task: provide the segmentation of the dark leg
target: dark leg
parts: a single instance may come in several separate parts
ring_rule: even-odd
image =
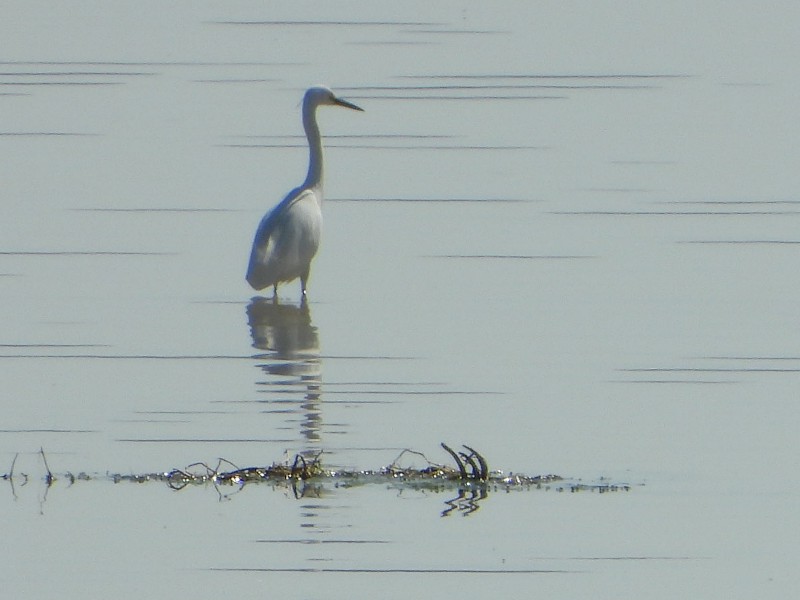
[[[305,270],[307,271],[300,276],[301,284],[301,296],[305,299],[307,295],[307,282],[309,275],[309,270]]]

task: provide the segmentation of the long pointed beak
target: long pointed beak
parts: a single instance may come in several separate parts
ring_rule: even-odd
[[[362,112],[365,110],[358,106],[345,100],[341,99],[337,97],[333,100],[335,104],[341,106],[355,110],[362,111]]]

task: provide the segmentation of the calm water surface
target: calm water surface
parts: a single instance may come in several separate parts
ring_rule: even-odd
[[[800,252],[795,64],[797,5],[604,3],[578,10],[555,3],[500,2],[487,7],[448,1],[435,8],[368,3],[261,7],[248,3],[95,8],[25,2],[6,11],[0,72],[0,269],[2,409],[0,472],[15,475],[0,506],[10,544],[2,568],[5,588],[16,597],[139,597],[144,580],[166,594],[308,597],[448,597],[459,584],[483,594],[535,589],[548,596],[752,598],[796,593],[797,405],[800,364],[797,269]],[[176,493],[161,483],[114,483],[106,474],[154,473],[224,458],[240,465],[267,465],[298,453],[316,455],[332,468],[373,469],[389,464],[407,447],[446,463],[440,441],[476,447],[495,469],[632,486],[625,493],[490,490],[477,504],[451,490],[421,491],[380,484],[312,487],[299,499],[289,489],[258,484],[235,491],[195,486]],[[307,159],[297,106],[304,88],[325,81],[367,112],[320,110],[327,162],[324,242],[313,267],[307,307],[298,305],[299,283],[283,286],[279,305],[254,297],[243,278],[252,235],[261,215],[302,179]],[[40,448],[58,481],[48,488]],[[69,484],[67,472],[93,478]]]

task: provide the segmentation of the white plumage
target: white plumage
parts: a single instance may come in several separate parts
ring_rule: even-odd
[[[282,282],[289,282],[299,277],[301,281],[301,294],[305,297],[311,262],[318,249],[322,227],[323,175],[323,161],[321,140],[316,118],[316,108],[321,105],[336,105],[358,110],[364,110],[349,102],[338,98],[328,87],[316,86],[307,90],[304,96],[302,111],[303,123],[309,146],[309,165],[307,177],[303,184],[289,193],[281,202],[262,218],[256,233],[252,248],[246,279],[254,289],[259,290],[272,286],[274,294],[277,298],[277,285]]]

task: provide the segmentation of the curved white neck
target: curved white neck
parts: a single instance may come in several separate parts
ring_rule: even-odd
[[[303,123],[309,146],[309,164],[307,176],[303,186],[305,188],[313,187],[318,189],[322,187],[323,169],[323,153],[319,128],[316,121],[316,106],[304,101],[302,115]]]

